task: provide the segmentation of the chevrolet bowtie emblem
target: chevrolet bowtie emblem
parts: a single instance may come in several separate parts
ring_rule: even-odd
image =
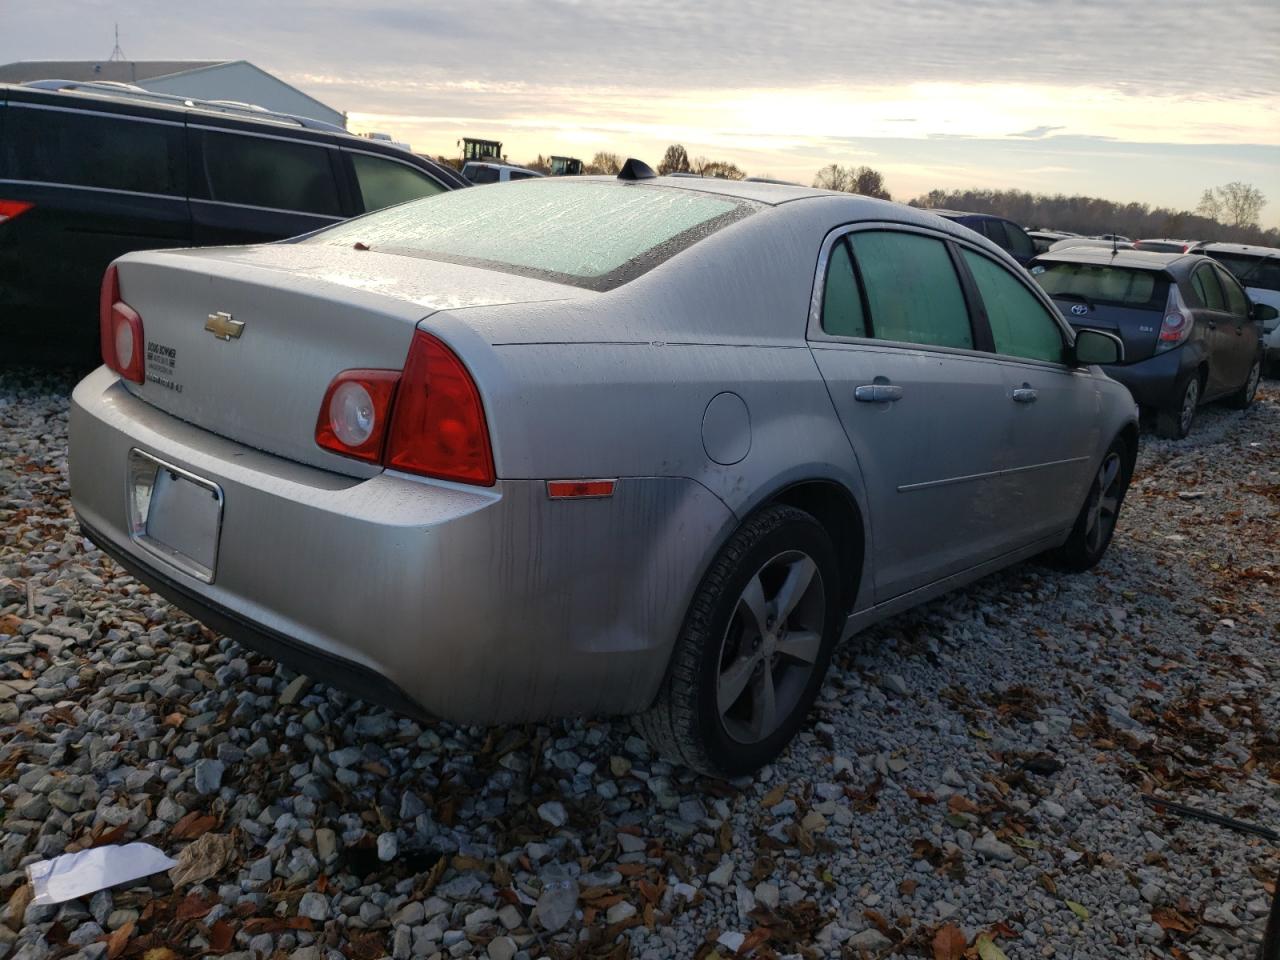
[[[243,321],[234,320],[229,313],[221,312],[209,313],[204,329],[209,332],[213,333],[216,338],[227,341],[241,337],[245,324]]]

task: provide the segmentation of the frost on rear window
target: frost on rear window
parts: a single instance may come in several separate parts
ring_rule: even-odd
[[[627,282],[702,238],[754,211],[754,204],[744,200],[664,187],[593,181],[538,181],[497,186],[468,188],[397,206],[331,228],[306,241],[346,247],[359,242],[374,250],[487,267],[602,290]]]

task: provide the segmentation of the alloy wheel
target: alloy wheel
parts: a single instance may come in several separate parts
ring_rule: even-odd
[[[1262,362],[1260,359],[1255,361],[1250,371],[1246,385],[1244,395],[1244,400],[1246,406],[1253,401],[1260,381],[1262,368]]]
[[[1091,504],[1085,538],[1087,548],[1091,554],[1099,552],[1114,528],[1118,515],[1123,483],[1121,458],[1114,450],[1105,458],[1095,479],[1090,502]]]
[[[1200,394],[1200,386],[1198,378],[1193,377],[1188,383],[1184,393],[1180,414],[1180,424],[1182,433],[1186,434],[1189,430],[1197,408]]]
[[[826,617],[825,584],[816,562],[804,552],[790,549],[769,559],[748,581],[737,602],[721,644],[716,694],[717,708],[725,733],[738,743],[751,744],[765,740],[785,722],[800,701],[821,653]]]

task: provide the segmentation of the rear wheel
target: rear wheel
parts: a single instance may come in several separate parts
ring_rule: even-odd
[[[1227,405],[1235,409],[1243,410],[1251,406],[1256,395],[1262,372],[1262,358],[1258,357],[1251,367],[1247,379],[1238,391],[1227,398]]]
[[[1161,437],[1171,439],[1184,439],[1189,433],[1200,402],[1201,390],[1200,380],[1197,373],[1191,373],[1183,383],[1177,395],[1178,399],[1172,407],[1158,411],[1156,428],[1157,434]]]
[[[798,731],[822,683],[840,627],[839,568],[834,548],[824,528],[810,515],[790,506],[769,506],[748,520],[720,551],[693,598],[656,701],[637,721],[646,738],[666,757],[713,776],[731,777],[749,773],[776,757]]]
[[[1050,556],[1058,567],[1074,572],[1082,572],[1095,566],[1105,553],[1112,539],[1130,479],[1130,459],[1128,445],[1124,439],[1118,437],[1112,444],[1103,458],[1068,540]]]

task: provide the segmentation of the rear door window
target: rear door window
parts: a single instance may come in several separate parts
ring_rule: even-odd
[[[852,261],[846,241],[840,240],[832,249],[829,260],[822,306],[822,327],[825,332],[834,336],[849,337],[867,337],[867,331],[865,314]]]
[[[1008,238],[1008,249],[1017,257],[1029,258],[1034,255],[1035,249],[1030,237],[1018,225],[1005,222],[1002,225]]]
[[[1015,357],[1062,363],[1064,346],[1061,328],[1038,298],[1004,267],[985,256],[964,248],[962,254],[977,286],[987,314],[997,353]]]
[[[1249,312],[1248,300],[1240,286],[1225,270],[1219,270],[1218,275],[1225,297],[1229,312],[1237,316],[1246,316]]]
[[[1009,243],[1003,222],[996,220],[983,220],[981,223],[981,232],[999,246],[1008,250]]]
[[[407,164],[366,154],[352,152],[351,157],[363,202],[363,209],[368,212],[396,204],[436,194],[445,190],[442,185],[421,171]]]
[[[1208,255],[1225,267],[1247,287],[1276,291],[1280,291],[1280,254],[1263,257],[1213,252],[1207,252]]]
[[[1192,287],[1202,306],[1212,310],[1225,312],[1227,308],[1226,301],[1216,274],[1212,268],[1205,263],[1196,268],[1192,275]]]
[[[183,126],[132,118],[122,114],[77,112],[27,107],[12,102],[7,109],[6,136],[0,145],[1,167],[7,167],[9,178],[151,194],[182,196],[186,194],[184,135]]]
[[[341,216],[338,189],[332,166],[329,148],[295,141],[205,130],[199,139],[202,144],[200,167],[207,199],[226,203],[331,216]]]
[[[870,336],[880,339],[931,346],[973,349],[973,338],[970,320],[959,279],[946,246],[939,240],[917,234],[892,231],[866,231],[853,234],[849,238],[865,290],[870,317]]]

